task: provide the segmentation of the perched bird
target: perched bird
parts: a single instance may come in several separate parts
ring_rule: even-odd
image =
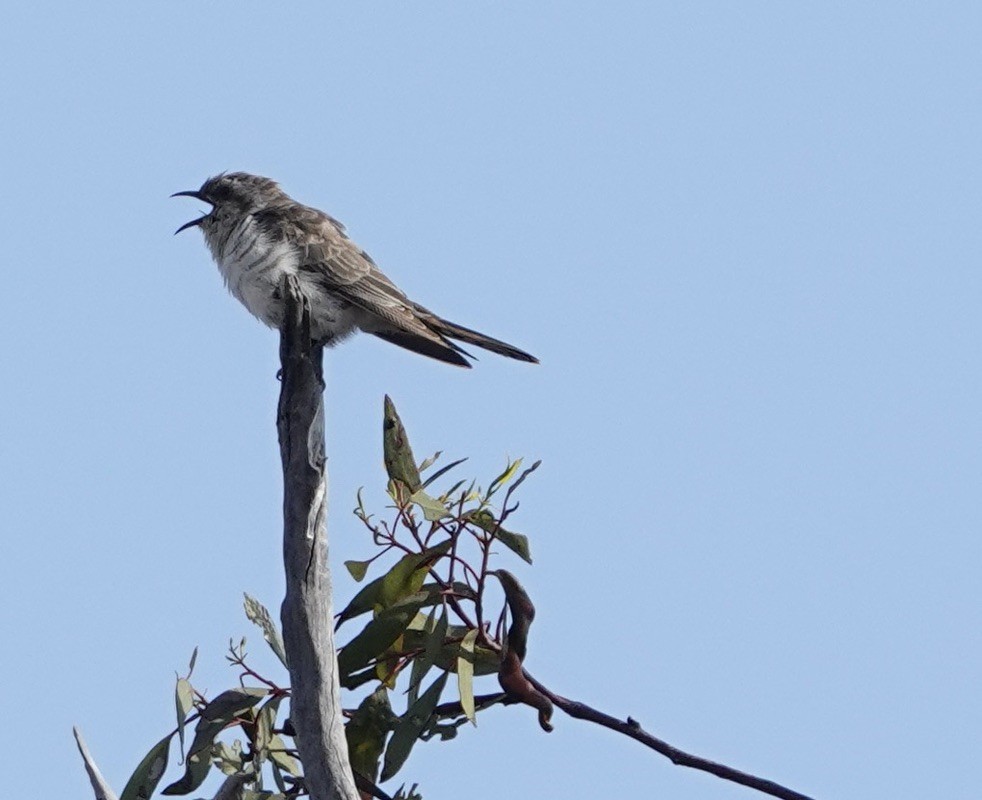
[[[285,315],[281,287],[284,276],[295,275],[310,303],[312,337],[320,344],[333,345],[358,329],[418,353],[466,368],[470,354],[451,340],[463,342],[518,360],[537,363],[537,358],[511,345],[446,320],[409,299],[346,234],[344,226],[326,213],[294,201],[271,179],[237,171],[210,178],[197,190],[177,192],[174,196],[188,196],[212,205],[211,212],[180,227],[175,234],[194,226],[199,227],[230,292],[256,317],[271,327],[279,328]]]

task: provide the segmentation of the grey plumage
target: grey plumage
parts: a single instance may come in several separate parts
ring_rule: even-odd
[[[193,226],[201,227],[207,244],[231,293],[268,326],[280,327],[284,310],[279,291],[284,274],[295,274],[311,303],[312,335],[324,345],[332,345],[359,329],[407,349],[459,366],[469,367],[468,354],[455,340],[519,360],[537,363],[537,358],[509,344],[448,321],[409,299],[399,288],[380,271],[374,261],[347,236],[343,225],[322,211],[293,201],[273,180],[240,172],[219,175],[206,181],[199,190],[179,192],[174,196],[190,196],[213,205],[211,212],[180,227],[177,232]]]

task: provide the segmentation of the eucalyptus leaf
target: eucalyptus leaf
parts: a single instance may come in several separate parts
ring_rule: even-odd
[[[219,741],[215,743],[212,749],[212,756],[219,761],[218,766],[222,773],[228,776],[239,774],[243,767],[243,761],[241,743],[237,739],[232,745]]]
[[[177,781],[171,784],[162,790],[161,795],[183,795],[192,792],[204,782],[211,768],[210,752],[200,752],[188,756],[185,763],[185,774]]]
[[[217,735],[230,724],[232,720],[248,711],[268,694],[267,690],[255,688],[229,690],[218,695],[201,710],[194,737],[187,753],[188,758],[211,747]]]
[[[273,734],[272,730],[275,724],[278,708],[281,698],[273,697],[257,712],[255,730],[252,746],[257,762],[257,768],[268,758]]]
[[[287,752],[286,744],[279,734],[274,734],[270,740],[269,747],[269,759],[280,768],[295,777],[299,776],[301,773],[299,762],[292,755]]]
[[[244,606],[247,617],[263,631],[264,638],[283,665],[287,667],[287,659],[283,640],[278,628],[273,621],[267,609],[257,600],[246,593],[244,597]]]
[[[418,697],[418,687],[427,672],[432,665],[432,660],[427,664],[425,654],[417,656],[413,659],[408,690],[408,704],[412,705]],[[434,606],[426,618],[420,630],[428,637],[432,636],[436,623],[436,607]],[[409,627],[414,628],[417,620],[413,620]]]
[[[193,689],[189,681],[184,678],[178,678],[175,690],[175,700],[177,723],[177,732],[179,736],[180,747],[183,752],[184,746],[184,735],[185,721],[190,710],[194,707],[193,696]]]
[[[203,708],[200,713],[202,720],[211,721],[223,720],[228,721],[257,704],[269,694],[269,690],[255,687],[245,687],[238,689],[227,690],[218,695]]]
[[[459,653],[457,660],[457,669],[458,687],[461,707],[466,717],[476,726],[476,719],[475,702],[473,690],[475,651],[475,643],[478,632],[476,628],[468,631],[460,642]]]
[[[346,676],[365,666],[368,662],[384,653],[402,634],[423,605],[424,595],[421,599],[415,595],[395,606],[382,611],[366,625],[364,629],[345,645],[338,655],[338,666],[340,675]]]
[[[387,472],[390,478],[405,485],[411,494],[421,487],[421,480],[405,429],[391,400],[387,394],[384,399],[383,442],[384,460]]]
[[[339,681],[342,688],[349,690],[353,690],[377,678],[375,667],[369,667],[364,670],[347,675],[341,675]]]
[[[214,742],[216,737],[224,730],[230,720],[222,719],[212,720],[199,719],[195,729],[195,735],[189,748],[186,755],[185,764],[194,755],[200,752],[210,749]]]
[[[494,537],[528,563],[532,565],[532,557],[530,551],[529,540],[525,535],[509,531],[499,527]]]
[[[362,561],[352,560],[347,560],[343,562],[352,577],[357,583],[363,580],[367,572],[367,570],[371,562],[367,560]]]
[[[435,481],[454,468],[467,460],[467,458],[462,458],[444,466],[432,475],[422,484],[422,488],[425,489]],[[451,489],[442,496],[446,496],[452,493],[453,489]],[[460,481],[454,488],[464,482]]]
[[[457,662],[460,655],[460,642],[470,628],[458,625],[449,625],[441,645],[433,662],[437,668],[454,674],[457,670]],[[473,654],[474,675],[478,676],[498,673],[502,655],[497,651],[477,644]],[[427,644],[427,636],[423,631],[410,629],[404,635],[402,648],[406,651],[424,649]]]
[[[273,775],[274,782],[279,790],[284,793],[288,790],[283,775],[283,771],[276,761],[274,756],[271,755],[271,771]]]
[[[491,512],[485,508],[467,513],[465,519],[488,533],[493,535],[507,547],[517,554],[528,563],[533,563],[530,551],[528,538],[524,535],[508,531],[502,528]]]
[[[151,797],[167,767],[170,741],[173,734],[169,734],[156,744],[142,760],[133,773],[120,796],[120,800],[147,800]]]
[[[397,720],[392,711],[387,689],[382,685],[363,700],[345,727],[345,732],[352,769],[374,783],[377,778],[379,764],[387,736]]]
[[[417,470],[421,473],[423,472],[435,463],[441,455],[443,451],[437,451],[434,455],[428,458],[424,459],[424,461],[420,463]]]
[[[522,459],[520,458],[515,461],[509,463],[505,470],[493,480],[485,496],[489,499],[496,491],[513,477],[522,463]]]
[[[405,555],[384,575],[365,585],[341,612],[338,616],[337,628],[347,620],[381,607],[386,608],[419,590],[436,559],[450,551],[452,542],[448,539],[420,553],[413,553]]]
[[[420,507],[426,520],[432,522],[438,521],[446,516],[450,516],[450,512],[446,508],[443,503],[427,494],[423,489],[419,489],[411,495],[409,499],[414,503]]]
[[[399,720],[389,740],[385,753],[380,780],[384,782],[394,776],[406,761],[416,741],[427,726],[447,681],[447,673],[442,673],[427,689]]]
[[[435,736],[439,736],[442,741],[447,741],[456,737],[459,727],[465,724],[469,721],[466,717],[461,717],[450,722],[441,722],[435,719],[431,721],[430,726],[421,734],[420,739],[427,741]]]

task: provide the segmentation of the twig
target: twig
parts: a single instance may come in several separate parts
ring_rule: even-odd
[[[813,800],[812,798],[776,783],[685,752],[652,735],[643,729],[638,722],[630,717],[626,721],[618,719],[578,701],[574,701],[554,693],[525,671],[525,678],[543,694],[550,698],[556,706],[572,717],[593,722],[630,737],[670,759],[674,764],[707,772],[721,778],[785,800]]]

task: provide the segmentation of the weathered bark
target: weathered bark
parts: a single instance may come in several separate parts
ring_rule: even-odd
[[[329,568],[326,525],[327,493],[322,366],[323,349],[310,343],[309,302],[302,296],[295,278],[285,281],[286,317],[281,332],[281,388],[277,423],[284,477],[284,560],[286,576],[286,595],[280,612],[291,681],[291,718],[304,771],[306,787],[312,800],[359,800],[348,757],[342,715],[333,632],[332,587]]]

